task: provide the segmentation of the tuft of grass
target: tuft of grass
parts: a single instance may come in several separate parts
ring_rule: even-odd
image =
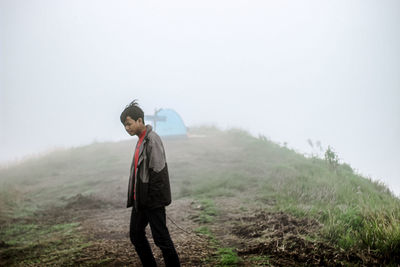
[[[211,199],[201,199],[195,204],[197,209],[201,209],[200,210],[199,214],[194,217],[193,220],[202,223],[211,223],[214,219],[217,214],[217,210],[214,201]]]
[[[241,260],[240,258],[234,250],[233,248],[221,247],[219,242],[216,238],[215,236],[209,228],[209,227],[205,226],[201,226],[196,229],[195,232],[204,235],[208,237],[211,243],[211,246],[217,249],[217,252],[215,257],[205,259],[206,262],[211,263],[215,266],[236,266]]]
[[[333,215],[329,209],[325,228],[322,230],[325,237],[333,243],[346,250],[351,248],[357,245],[356,232],[357,230],[362,228],[363,224],[363,218],[360,212],[357,208],[350,208],[344,211],[337,210],[333,210]]]
[[[368,251],[372,251],[376,254],[383,254],[384,258],[396,262],[400,262],[400,223],[399,216],[393,213],[385,214],[374,212],[364,216],[363,227],[357,231],[357,236],[361,243],[363,247],[368,249]]]
[[[395,211],[388,213],[380,211],[363,210],[355,207],[342,212],[336,211],[337,214],[329,214],[325,229],[323,227],[323,233],[326,238],[333,243],[344,249],[352,249],[356,248],[365,250],[368,253],[372,253],[379,257],[384,259],[387,263],[394,262],[398,262],[400,259],[400,222],[398,213]]]
[[[195,232],[208,237],[212,243],[216,244],[217,242],[217,241],[214,234],[212,232],[207,226],[201,226],[197,228],[196,227]]]
[[[217,252],[218,258],[218,266],[232,266],[237,265],[240,261],[240,259],[236,252],[235,252],[233,248],[219,248]]]

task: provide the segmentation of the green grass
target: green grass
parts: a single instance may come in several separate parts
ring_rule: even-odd
[[[218,266],[235,266],[239,263],[240,259],[237,254],[234,250],[233,248],[219,248],[217,252],[218,260]]]
[[[31,158],[26,160],[15,166],[0,169],[0,186],[5,189],[0,192],[0,205],[2,205],[2,199],[10,197],[5,195],[9,189],[17,189],[19,197],[18,202],[25,205],[16,205],[18,208],[30,206],[26,209],[35,211],[45,206],[54,205],[63,205],[61,198],[67,198],[79,194],[99,193],[102,189],[99,185],[120,183],[124,182],[129,171],[131,153],[130,149],[133,143],[129,142],[122,142],[117,144],[113,143],[96,143],[86,146],[67,149],[61,149],[46,155]]]
[[[201,223],[209,223],[213,222],[214,219],[217,214],[217,210],[214,201],[211,199],[200,199],[194,203],[195,208],[200,210],[200,212],[192,218],[195,221]]]
[[[195,229],[195,232],[199,234],[203,235],[210,239],[210,240],[213,244],[217,244],[217,241],[215,236],[209,228],[209,227],[203,225]]]
[[[240,258],[235,251],[234,248],[226,247],[221,247],[220,243],[216,238],[215,236],[209,228],[208,226],[202,226],[194,230],[197,233],[208,237],[211,243],[211,246],[217,250],[216,256],[214,258],[210,258],[205,260],[206,262],[211,263],[216,266],[236,266],[241,260]]]
[[[373,213],[368,215],[367,215],[363,225],[363,231],[358,231],[358,236],[362,242],[363,245],[368,247],[368,249],[378,252],[382,253],[388,258],[394,255],[397,255],[397,260],[400,254],[400,220],[398,219],[399,215],[389,214],[385,216],[381,213]]]
[[[263,205],[273,202],[275,210],[288,212],[296,216],[315,218],[324,225],[321,232],[322,238],[343,249],[360,249],[371,252],[384,257],[388,262],[392,259],[398,259],[400,242],[399,237],[400,202],[385,186],[378,182],[374,182],[354,172],[348,164],[344,163],[333,166],[323,159],[313,158],[308,158],[289,149],[280,146],[263,138],[259,139],[249,136],[246,132],[233,130],[222,136],[217,134],[214,142],[238,144],[237,153],[228,155],[225,151],[219,151],[212,154],[207,154],[204,165],[211,166],[203,170],[196,170],[195,174],[190,176],[190,180],[186,179],[185,195],[212,198],[221,196],[230,197],[249,197]],[[217,166],[222,165],[221,158],[233,163],[226,169]]]
[[[9,265],[25,265],[40,264],[44,265],[48,264],[57,265],[70,265],[74,258],[79,256],[80,251],[84,248],[90,245],[77,233],[76,228],[80,225],[77,223],[69,223],[50,225],[39,224],[31,223],[18,222],[8,225],[3,225],[0,229],[0,238],[7,246],[0,248],[1,260]]]
[[[274,198],[277,202],[276,209],[286,211],[298,216],[305,216],[317,218],[324,226],[322,230],[323,236],[332,243],[346,250],[352,248],[363,249],[384,257],[388,261],[398,259],[400,242],[398,229],[400,214],[399,200],[392,195],[385,187],[378,183],[373,182],[349,171],[347,165],[342,169],[340,165],[335,171],[323,168],[325,162],[320,162],[296,164],[297,174],[294,178],[288,178],[288,182],[281,185],[275,191],[280,194],[270,194],[275,190],[268,190],[264,198]]]

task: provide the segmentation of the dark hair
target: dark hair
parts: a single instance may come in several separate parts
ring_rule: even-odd
[[[128,116],[132,118],[132,119],[136,121],[140,118],[142,119],[144,125],[144,114],[143,110],[139,107],[136,99],[135,99],[128,105],[127,105],[123,111],[120,116],[120,121],[121,119],[122,124],[124,124],[127,117]]]

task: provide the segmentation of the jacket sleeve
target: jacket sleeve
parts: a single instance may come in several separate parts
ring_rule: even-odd
[[[150,142],[149,148],[147,152],[148,152],[149,163],[148,168],[157,173],[164,169],[165,165],[166,165],[165,154],[164,148],[161,140],[160,137],[156,135],[157,136],[155,136],[149,140]]]
[[[148,160],[149,177],[147,205],[146,206],[150,208],[154,208],[167,205],[171,203],[171,194],[169,180],[168,169],[166,161],[164,148],[162,143],[160,137],[156,135],[149,143],[147,156],[149,161]]]

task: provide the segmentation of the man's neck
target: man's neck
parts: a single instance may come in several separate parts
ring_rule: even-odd
[[[143,125],[142,129],[141,129],[139,134],[136,135],[140,138],[140,136],[144,133],[142,132],[146,131],[146,127],[147,126]]]

